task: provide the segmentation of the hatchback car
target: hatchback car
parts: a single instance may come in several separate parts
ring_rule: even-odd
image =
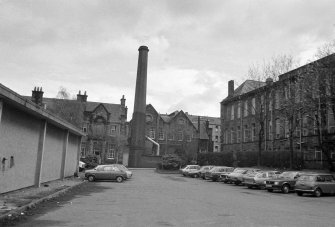
[[[317,173],[313,173],[315,174],[304,174],[298,178],[298,179],[295,185],[295,190],[298,196],[302,196],[305,193],[312,194],[317,197],[319,197],[323,194],[335,194],[335,180],[333,175],[329,174]]]
[[[185,176],[189,175],[188,174],[188,172],[196,170],[199,170],[200,168],[200,166],[198,165],[187,165],[187,166],[181,169],[180,170],[181,173]]]
[[[111,165],[98,165],[98,166],[91,170],[89,170],[85,171],[85,178],[86,178],[91,182],[97,180],[115,180],[120,183],[121,182],[126,179],[127,179],[127,175],[125,171],[122,170],[115,166]]]
[[[133,174],[132,171],[131,171],[123,165],[121,164],[112,164],[112,166],[115,166],[126,173],[127,179],[130,179],[131,178]]]
[[[265,188],[266,180],[274,179],[275,178],[279,176],[280,172],[278,171],[265,171],[261,172],[255,172],[254,174],[248,175],[243,177],[243,183],[249,188],[254,188],[252,187],[263,189],[261,188]]]
[[[294,190],[295,184],[297,180],[297,179],[301,174],[300,172],[292,171],[286,171],[288,172],[284,172],[277,177],[279,178],[268,180],[266,182],[266,187],[267,191],[272,192],[275,190],[279,190],[286,194],[287,193]]]

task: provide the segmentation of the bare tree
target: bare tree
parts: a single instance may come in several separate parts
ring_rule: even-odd
[[[256,102],[251,104],[250,110],[254,117],[255,121],[257,125],[258,133],[258,150],[257,165],[260,166],[262,158],[263,142],[267,140],[265,135],[267,126],[268,119],[272,119],[272,113],[268,110],[268,106],[273,106],[272,100],[274,96],[274,93],[271,86],[265,86],[265,83],[260,81],[269,81],[269,78],[271,83],[278,80],[279,76],[293,69],[297,65],[294,60],[292,56],[288,55],[279,55],[273,57],[269,62],[265,62],[265,61],[261,64],[255,64],[249,67],[248,74],[248,78],[252,79],[258,82],[258,84],[255,90],[257,99],[257,105],[255,105]],[[293,122],[292,125],[293,128]]]
[[[318,48],[316,53],[315,56],[316,59],[320,59],[324,57],[328,56],[335,53],[335,39],[319,47]]]

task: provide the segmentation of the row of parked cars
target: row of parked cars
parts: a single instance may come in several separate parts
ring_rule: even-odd
[[[213,166],[209,165],[200,167],[199,165],[189,165],[180,170],[183,175],[196,178],[201,178],[214,181],[220,181],[228,184],[229,183],[237,185],[244,185],[250,188],[266,189],[268,192],[279,191],[283,193],[288,193],[294,190],[298,196],[302,196],[304,193],[313,195],[319,197],[324,194],[335,194],[335,179],[333,175],[329,173],[294,171],[283,171],[285,172],[274,170],[263,170],[255,168],[236,168],[224,166]]]

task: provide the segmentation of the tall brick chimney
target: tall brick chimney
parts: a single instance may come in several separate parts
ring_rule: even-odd
[[[232,96],[234,93],[234,80],[230,80],[228,83],[228,96]]]
[[[141,157],[144,152],[145,148],[145,131],[146,101],[147,79],[147,73],[148,53],[149,49],[145,46],[140,46],[138,50],[139,52],[137,73],[135,94],[134,109],[132,120],[131,131],[130,145],[129,160],[128,166],[133,167],[141,167]]]
[[[42,106],[43,102],[43,94],[44,92],[42,91],[42,87],[39,88],[39,87],[36,88],[35,86],[33,92],[32,90],[32,95],[31,100],[38,105]]]
[[[80,89],[79,92],[77,95],[77,101],[83,102],[87,102],[87,99],[88,95],[87,97],[86,90],[82,96]]]

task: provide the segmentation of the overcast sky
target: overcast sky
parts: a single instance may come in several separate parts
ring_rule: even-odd
[[[74,96],[80,91],[87,91],[89,101],[119,103],[123,94],[127,100],[126,104],[129,109],[128,120],[130,120],[133,112],[138,53],[138,46],[145,45],[149,47],[147,99],[160,113],[169,113],[179,109],[191,114],[220,117],[220,101],[227,96],[227,82],[232,79],[240,83],[245,79],[249,66],[281,54],[290,54],[303,64],[312,57],[318,46],[335,39],[335,0],[280,0],[276,1],[264,0],[242,1],[230,0],[138,0],[134,1],[120,0],[70,0],[43,0],[0,0],[0,83],[22,95],[30,95],[34,86],[43,87],[44,97],[55,97],[60,87],[64,87]]]

